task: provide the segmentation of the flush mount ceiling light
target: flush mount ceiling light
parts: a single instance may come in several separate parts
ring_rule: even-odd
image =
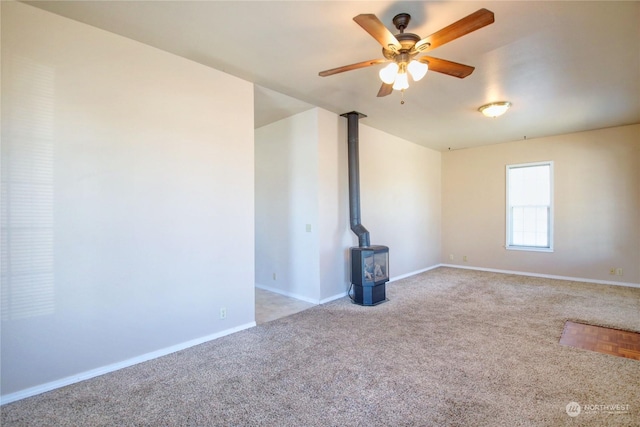
[[[512,105],[511,102],[505,101],[495,102],[487,104],[482,106],[478,109],[484,116],[492,118],[498,117],[504,114],[510,107]]]

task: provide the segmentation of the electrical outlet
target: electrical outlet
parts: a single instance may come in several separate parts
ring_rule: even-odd
[[[227,313],[227,311],[225,307],[221,307],[223,308],[220,308],[220,319],[226,319]]]
[[[272,276],[274,281],[275,279],[276,281],[276,273],[274,272]]]
[[[306,224],[306,232],[311,232],[311,224]]]
[[[623,276],[623,269],[621,268],[617,268],[616,271],[616,275],[621,276]]]
[[[463,258],[463,262],[467,262],[468,260],[466,255],[464,255]]]
[[[614,267],[610,268],[609,273],[611,275],[616,275],[616,268],[612,268]]]
[[[452,262],[454,260],[454,256],[455,255],[451,254],[450,253],[449,258]]]

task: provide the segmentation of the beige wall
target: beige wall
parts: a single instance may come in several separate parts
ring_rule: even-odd
[[[593,280],[640,284],[640,125],[626,126],[442,153],[442,214],[443,218],[442,263],[466,266],[582,278]],[[505,250],[505,165],[548,160],[554,161],[555,249],[552,253]],[[623,276],[609,275],[612,267],[623,268]]]
[[[1,294],[2,402],[10,401],[139,362],[254,325],[254,254],[253,85],[243,80],[131,40],[16,2],[2,2],[2,105]],[[220,308],[226,308],[226,318],[220,319]]]
[[[401,277],[439,264],[441,257],[440,249],[441,233],[441,153],[421,146],[361,124],[359,130],[361,203],[362,223],[370,231],[371,245],[384,245],[389,247],[390,274],[392,278]],[[356,238],[353,245],[357,245]]]
[[[311,109],[255,130],[255,246],[256,253],[255,272],[255,283],[263,288],[314,303],[319,301],[318,221],[318,109]]]
[[[316,108],[259,128],[255,130],[256,286],[316,303],[343,296],[349,288],[348,248],[358,244],[356,236],[350,230],[349,217],[347,127],[346,119],[320,108]],[[440,264],[440,197],[441,153],[385,133],[360,123],[359,131],[361,207],[363,224],[370,231],[372,243],[390,247],[390,273],[392,280]]]

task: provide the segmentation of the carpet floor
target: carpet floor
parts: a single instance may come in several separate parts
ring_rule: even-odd
[[[3,406],[0,419],[2,426],[493,426],[640,426],[640,362],[558,344],[566,320],[640,332],[640,289],[447,268],[440,268],[386,285],[389,301],[374,307],[360,307],[345,298],[132,367]]]

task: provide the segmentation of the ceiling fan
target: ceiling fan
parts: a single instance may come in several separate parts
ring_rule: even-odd
[[[344,72],[384,63],[390,63],[379,71],[379,76],[383,82],[377,96],[381,97],[389,95],[394,89],[403,91],[409,86],[407,72],[415,82],[419,80],[427,73],[427,69],[460,78],[465,78],[474,71],[474,67],[428,56],[418,56],[490,24],[494,23],[494,14],[485,8],[479,10],[463,18],[427,37],[421,39],[418,35],[404,32],[411,18],[408,13],[400,13],[393,18],[393,23],[400,34],[393,35],[374,14],[360,14],[352,19],[358,24],[382,45],[382,51],[384,58],[370,60],[326,70],[320,72],[319,76],[324,77]]]

